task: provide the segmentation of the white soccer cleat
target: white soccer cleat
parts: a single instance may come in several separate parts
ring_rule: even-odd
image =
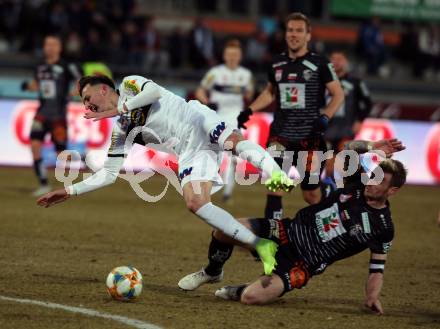
[[[222,271],[219,275],[215,276],[213,276],[207,275],[203,268],[202,270],[192,273],[182,278],[178,283],[179,288],[183,289],[181,290],[191,291],[196,289],[202,285],[208,283],[215,283],[220,282],[223,278],[224,272]]]
[[[32,192],[32,196],[37,197],[39,197],[45,194],[50,192],[51,191],[51,187],[48,185],[41,185],[41,186]]]
[[[241,290],[241,292],[246,285],[240,284],[242,285],[230,286],[226,286],[219,289],[215,292],[215,296],[219,298],[221,298],[225,300],[239,301],[240,299],[240,295],[238,295],[238,291]]]

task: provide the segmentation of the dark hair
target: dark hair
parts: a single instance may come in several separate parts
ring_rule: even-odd
[[[382,161],[379,165],[384,173],[388,173],[392,175],[390,186],[395,187],[399,188],[404,185],[406,181],[407,171],[403,164],[400,161],[392,159],[388,159],[384,161]]]
[[[44,39],[48,38],[52,38],[57,39],[60,41],[61,44],[63,40],[61,36],[61,35],[54,33],[48,33],[50,34],[46,34],[44,37]]]
[[[239,40],[237,39],[231,39],[227,41],[224,47],[225,49],[230,47],[234,48],[238,48],[241,49],[241,44]]]
[[[287,30],[287,26],[290,21],[295,21],[293,20],[301,21],[305,22],[306,28],[306,30],[309,34],[311,31],[311,25],[310,21],[307,16],[299,12],[295,12],[290,14],[285,18],[284,24],[285,22],[285,27]]]
[[[115,89],[115,85],[112,79],[104,75],[95,75],[91,76],[83,76],[78,82],[78,91],[80,96],[82,96],[82,91],[86,85],[91,85],[91,86],[99,84],[104,84],[112,88],[113,89]]]

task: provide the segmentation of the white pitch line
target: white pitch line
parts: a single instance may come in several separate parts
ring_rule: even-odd
[[[0,300],[40,306],[53,309],[59,309],[73,313],[77,313],[92,317],[96,317],[113,320],[135,328],[144,329],[162,329],[155,325],[142,321],[122,316],[105,313],[90,309],[79,307],[75,307],[59,304],[54,303],[35,300],[17,298],[13,298],[0,295]]]

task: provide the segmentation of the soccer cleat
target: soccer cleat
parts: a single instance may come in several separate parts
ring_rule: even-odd
[[[219,275],[215,276],[211,276],[206,273],[204,269],[201,269],[201,270],[190,274],[182,278],[178,283],[179,288],[183,290],[191,291],[196,289],[202,285],[206,283],[215,283],[220,282],[223,278],[224,272],[222,271]]]
[[[294,181],[288,177],[288,176],[285,172],[281,171],[277,171],[272,173],[272,175],[270,179],[266,180],[265,185],[268,190],[272,192],[276,192],[281,190],[286,192],[290,192],[296,185]]]
[[[246,286],[245,284],[241,284],[243,285],[231,286],[226,286],[219,289],[215,292],[215,296],[223,299],[228,300],[239,301],[240,297],[239,292],[241,293]]]
[[[51,191],[51,187],[48,185],[41,185],[40,187],[32,192],[32,196],[37,197],[39,197]]]
[[[278,246],[276,243],[270,240],[261,238],[260,239],[257,244],[256,243],[255,249],[260,257],[262,264],[263,262],[264,271],[265,275],[271,275],[274,268],[277,265],[275,257],[276,251],[277,253]]]

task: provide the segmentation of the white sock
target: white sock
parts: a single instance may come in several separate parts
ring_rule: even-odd
[[[255,234],[243,225],[236,220],[233,216],[221,208],[216,206],[209,202],[197,210],[195,214],[201,218],[211,226],[215,228],[220,230],[230,237],[239,241],[245,244],[255,247],[259,239]]]
[[[226,184],[224,190],[224,195],[229,197],[232,193],[235,185],[235,172],[236,162],[231,153],[229,156],[229,163],[227,169],[226,167],[225,178]]]
[[[273,171],[281,171],[281,169],[275,161],[266,150],[265,150],[259,145],[248,140],[244,140],[237,143],[236,148],[236,152],[239,157],[246,160],[259,169],[266,175],[271,178]]]

